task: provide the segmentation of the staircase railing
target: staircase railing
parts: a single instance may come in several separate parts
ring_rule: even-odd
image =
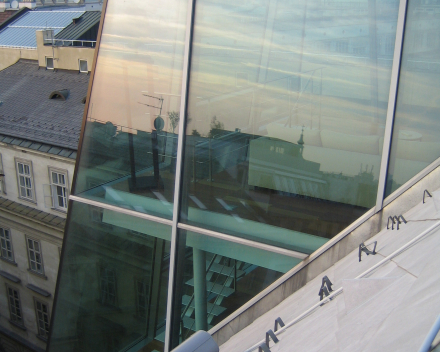
[[[183,317],[184,317],[191,304],[194,299],[194,292],[191,297],[182,314],[181,315],[181,321],[183,321]],[[206,270],[206,274],[208,273],[218,254],[215,254],[211,260]]]
[[[220,297],[223,291],[226,286],[226,284],[232,273],[236,272],[236,260],[234,260],[234,265],[228,274],[226,278],[223,283],[222,287],[216,298],[210,311],[207,315],[207,317],[211,314],[215,306],[215,302],[217,302],[218,297]],[[218,279],[223,272],[223,268],[227,265],[226,264],[225,262],[220,270],[220,271],[214,282],[207,295],[208,298],[210,294],[211,294],[216,284]],[[195,321],[193,321],[191,325],[188,329],[186,334],[183,339],[186,339],[191,331],[195,323]],[[234,286],[234,292],[235,290],[235,284]],[[193,294],[192,298],[195,295]]]

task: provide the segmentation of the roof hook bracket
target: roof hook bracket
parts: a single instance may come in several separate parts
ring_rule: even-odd
[[[406,224],[407,222],[403,216],[401,215],[397,216],[394,216],[393,218],[396,222],[397,226],[397,230],[399,230],[399,225],[403,223]]]
[[[285,324],[281,318],[279,317],[275,320],[274,331],[275,333],[278,329],[278,326],[283,327],[285,326]]]
[[[427,197],[432,197],[432,196],[427,189],[425,189],[423,195],[423,205],[425,202],[425,195],[429,196]]]
[[[368,255],[374,255],[378,252],[375,251],[377,245],[377,241],[375,241],[373,242],[374,246],[372,251],[369,250],[364,243],[361,243],[359,246],[359,262],[361,262],[361,258],[362,252],[366,253]]]
[[[260,344],[259,347],[259,352],[270,352],[269,343],[269,338],[271,338],[275,344],[279,342],[279,340],[276,336],[274,332],[271,329],[266,332],[266,336],[265,343]],[[277,321],[279,319],[278,317]],[[283,325],[284,327],[284,324]]]
[[[392,229],[393,231],[395,222],[393,217],[391,216],[388,217],[387,225],[387,229],[389,229],[389,224],[391,219],[392,226],[391,230]]]
[[[322,301],[324,297],[325,295],[325,297],[329,296],[330,292],[331,292],[334,290],[330,287],[333,285],[327,276],[324,276],[322,280],[322,284],[318,294],[320,297],[320,301]]]
[[[259,345],[258,351],[261,352],[271,352],[270,350],[265,343],[263,343]]]

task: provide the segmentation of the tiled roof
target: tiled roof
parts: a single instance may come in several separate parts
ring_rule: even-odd
[[[55,227],[61,229],[59,230],[64,230],[66,219],[46,212],[44,212],[29,206],[23,205],[19,203],[0,197],[0,210],[12,211],[18,215],[25,216]]]
[[[36,30],[49,29],[53,29],[55,35],[71,23],[73,18],[77,18],[84,14],[84,11],[29,11],[10,24],[0,31],[0,47],[36,48]]]
[[[80,39],[81,36],[91,28],[100,22],[101,15],[101,11],[87,11],[82,15],[77,23],[72,23],[70,24],[56,35],[55,36],[56,39],[75,40]]]
[[[81,101],[87,93],[89,75],[81,74],[77,71],[55,70],[47,70],[39,67],[37,61],[21,60],[0,72],[0,135],[45,144],[48,152],[53,147],[67,148],[77,150],[83,114],[85,105]],[[61,89],[69,89],[70,93],[67,100],[49,99],[50,93]],[[58,154],[62,152],[61,148]]]

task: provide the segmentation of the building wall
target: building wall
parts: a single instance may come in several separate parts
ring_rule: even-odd
[[[6,352],[22,350],[43,351],[46,347],[46,342],[38,336],[38,330],[34,298],[48,305],[50,316],[52,309],[63,237],[63,230],[61,226],[52,225],[31,217],[1,207],[0,212],[0,228],[9,230],[11,239],[14,258],[14,263],[4,259],[0,261],[0,270],[19,278],[22,282],[16,283],[0,275],[0,342]],[[0,143],[0,152],[4,176],[4,192],[0,193],[0,197],[35,208],[41,211],[65,218],[67,213],[45,206],[43,187],[50,183],[49,176],[49,167],[67,172],[69,191],[71,186],[74,166],[74,160],[34,151],[26,148]],[[36,195],[36,202],[31,202],[18,197],[18,189],[16,163],[16,158],[31,162],[32,166],[33,184]],[[10,313],[7,298],[7,285],[19,291],[23,321],[25,329],[18,327],[10,322]],[[31,271],[28,254],[27,237],[40,242],[44,275],[39,274]],[[28,283],[50,293],[50,297],[46,297],[28,288]]]
[[[38,56],[37,50],[33,49],[11,48],[0,48],[0,71],[10,66],[15,63],[20,59],[24,59],[37,60]]]
[[[4,211],[0,211],[0,227],[5,228],[10,230],[14,255],[15,265],[3,260],[1,262],[1,270],[20,278],[21,283],[15,283],[3,277],[0,277],[0,324],[3,328],[12,332],[9,336],[15,334],[22,338],[32,345],[45,349],[47,343],[38,337],[38,332],[34,298],[48,305],[49,309],[49,314],[51,314],[55,289],[58,268],[63,234],[61,230],[52,229],[29,219],[22,218]],[[19,291],[23,319],[25,330],[10,323],[10,313],[7,299],[6,284]],[[44,276],[38,275],[30,271],[26,241],[27,236],[40,242],[42,254],[44,270]],[[51,297],[45,297],[37,293],[26,287],[29,283],[39,288],[51,293]]]
[[[67,173],[67,177],[70,191],[72,182],[75,160],[70,159],[34,151],[30,149],[0,143],[0,153],[2,157],[3,170],[5,175],[4,181],[6,193],[5,197],[11,200],[58,216],[65,217],[67,213],[60,210],[51,209],[45,202],[45,195],[47,198],[47,191],[45,194],[44,185],[50,185],[49,172],[49,167],[54,169],[65,170]],[[35,195],[36,198],[34,202],[20,198],[19,195],[16,166],[16,160],[31,161]]]
[[[54,69],[61,68],[59,69],[75,70],[79,70],[79,59],[87,60],[88,66],[88,71],[92,71],[91,70],[94,54],[94,48],[66,47],[54,47],[50,45],[44,45],[43,38],[43,31],[36,31],[37,39],[37,47],[39,66],[42,67],[46,67],[46,57],[54,57]]]

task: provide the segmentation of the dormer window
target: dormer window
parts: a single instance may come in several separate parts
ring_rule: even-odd
[[[88,73],[88,65],[87,60],[85,60],[79,59],[79,71],[83,73]]]
[[[62,100],[64,101],[68,98],[69,94],[69,90],[67,89],[62,89],[64,90],[60,90],[54,91],[50,94],[49,99],[53,99]]]
[[[54,62],[53,57],[46,57],[46,69],[48,69],[53,70],[54,68]]]

